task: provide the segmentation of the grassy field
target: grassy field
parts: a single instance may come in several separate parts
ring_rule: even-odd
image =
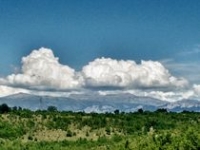
[[[166,112],[166,110],[159,110],[155,112],[146,112],[140,111],[133,113],[121,113],[117,111],[114,113],[99,114],[93,113],[87,114],[82,112],[76,113],[71,112],[45,111],[38,111],[34,112],[27,110],[17,110],[15,109],[0,113],[0,150],[34,150],[38,149],[45,150],[87,150],[91,149],[98,150],[132,150],[146,150],[172,150],[176,149],[181,150],[200,150],[200,113],[191,112],[173,113]]]

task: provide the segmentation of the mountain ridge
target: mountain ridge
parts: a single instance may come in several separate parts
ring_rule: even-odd
[[[9,106],[12,107],[16,106],[29,109],[31,110],[46,109],[50,106],[55,106],[58,110],[73,111],[96,112],[101,113],[108,112],[112,112],[117,109],[121,111],[128,112],[136,111],[141,108],[145,110],[154,111],[160,108],[164,108],[169,111],[173,111],[178,112],[185,110],[196,111],[200,112],[200,101],[194,100],[185,99],[181,101],[169,102],[157,99],[150,97],[142,97],[127,93],[102,95],[97,93],[96,94],[92,93],[82,94],[72,94],[67,97],[57,97],[45,95],[42,96],[24,93],[18,93],[6,96],[0,98],[0,104],[5,103]]]

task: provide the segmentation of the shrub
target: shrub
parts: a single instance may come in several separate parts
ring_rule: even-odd
[[[72,137],[73,135],[74,134],[70,131],[72,130],[68,130],[66,134],[67,137]]]

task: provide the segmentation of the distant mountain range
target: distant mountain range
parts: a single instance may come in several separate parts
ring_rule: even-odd
[[[88,94],[73,94],[68,97],[58,97],[44,96],[40,96],[22,93],[18,93],[20,94],[16,94],[0,98],[0,104],[5,103],[10,107],[19,106],[23,108],[26,108],[31,110],[46,109],[50,106],[55,106],[58,110],[73,111],[78,112],[76,111],[93,112],[101,113],[108,112],[112,112],[117,109],[121,111],[128,112],[136,111],[141,108],[144,110],[154,111],[160,108],[165,108],[169,111],[181,112],[183,110],[200,112],[200,101],[196,100],[185,100],[174,102],[169,102],[149,97],[140,97],[130,94],[117,94],[101,95],[96,93]]]

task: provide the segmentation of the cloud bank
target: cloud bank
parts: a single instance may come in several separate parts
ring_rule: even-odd
[[[1,85],[0,86],[0,97],[1,97],[13,94],[22,93],[29,93],[29,91],[25,89],[19,88],[15,88],[7,86]]]
[[[194,85],[191,91],[184,92],[185,89],[188,88],[189,84],[187,80],[183,78],[173,76],[160,62],[156,61],[146,61],[142,60],[140,64],[132,60],[119,60],[108,58],[98,58],[89,63],[83,67],[80,71],[76,71],[72,68],[66,65],[61,64],[58,58],[54,56],[53,51],[47,48],[41,48],[38,50],[33,50],[27,57],[23,57],[21,61],[22,65],[20,73],[8,75],[8,76],[4,78],[0,78],[0,96],[5,95],[13,94],[19,92],[31,93],[31,91],[50,91],[65,92],[92,89],[99,90],[103,88],[108,90],[110,87],[120,89],[122,91],[131,93],[140,96],[150,96],[161,99],[166,100],[172,100],[178,97],[184,98],[188,98],[194,95],[200,95],[200,85]]]
[[[164,88],[171,88],[175,87],[182,88],[188,85],[186,80],[182,78],[178,78],[171,75],[167,69],[160,63],[156,61],[141,61],[141,64],[136,64],[136,62],[129,60],[117,60],[109,58],[98,58],[91,62],[87,65],[82,68],[82,71],[78,72],[66,65],[60,64],[58,58],[54,56],[52,49],[42,48],[38,49],[40,50],[34,50],[27,56],[22,58],[22,68],[20,74],[12,74],[1,80],[4,84],[13,86],[18,87],[23,87],[41,90],[41,89],[46,90],[51,89],[60,90],[64,90],[77,89],[83,87],[113,87],[132,88],[136,89],[141,88],[157,88],[155,87]]]
[[[60,64],[58,60],[60,60],[59,59],[55,57],[51,49],[41,48],[38,50],[33,50],[30,55],[27,56],[22,58],[22,66],[21,73],[19,74],[12,74],[6,77],[6,79],[2,79],[3,83],[8,85],[27,88],[43,90],[53,89],[57,90],[74,89],[79,88],[81,84],[80,78],[79,78],[74,69],[70,68],[69,66]]]
[[[91,62],[86,66],[83,67],[82,73],[85,80],[85,82],[86,86],[90,86],[94,87],[105,86],[121,87],[128,88],[162,88],[171,88],[176,87],[181,88],[186,87],[188,83],[186,79],[181,78],[177,78],[171,75],[167,69],[160,63],[156,61],[141,61],[141,64],[136,64],[136,62],[128,60],[127,61],[121,60],[116,60],[108,58],[99,58],[101,59],[96,59],[92,62]]]

